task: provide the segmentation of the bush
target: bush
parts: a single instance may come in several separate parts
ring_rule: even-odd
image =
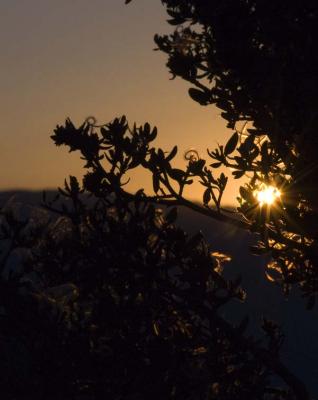
[[[265,340],[263,345],[244,335],[248,320],[244,320],[236,327],[221,318],[220,308],[232,300],[244,301],[244,294],[238,282],[226,281],[220,273],[223,256],[218,253],[212,253],[201,234],[191,237],[175,225],[178,209],[170,208],[164,212],[151,204],[141,190],[133,197],[127,196],[120,183],[123,164],[129,166],[147,146],[146,142],[154,137],[147,125],[130,132],[128,141],[125,135],[129,130],[123,117],[101,128],[102,140],[88,122],[77,129],[68,120],[65,127],[58,127],[53,137],[57,144],[67,144],[72,149],[80,150],[88,168],[83,189],[73,176],[59,192],[62,199],[44,200],[45,207],[52,213],[42,215],[39,223],[32,212],[27,219],[18,218],[11,206],[2,210],[2,239],[6,241],[7,248],[2,257],[2,273],[1,287],[2,324],[1,334],[7,356],[1,372],[1,386],[12,397],[32,394],[33,398],[70,398],[86,395],[90,398],[143,399],[149,396],[158,399],[239,399],[243,398],[264,399],[307,399],[307,393],[302,383],[287,370],[279,360],[279,351],[283,337],[276,325],[269,321],[264,321]],[[8,270],[8,262],[14,253],[23,254],[20,270]],[[102,168],[100,151],[104,152],[110,164],[108,169]],[[137,151],[132,151],[131,143],[137,143]],[[43,218],[50,219],[50,224],[40,223]],[[116,148],[111,144],[111,140],[117,141]],[[159,156],[158,163],[167,159]]]

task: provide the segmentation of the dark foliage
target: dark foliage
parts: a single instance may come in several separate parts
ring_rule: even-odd
[[[234,327],[222,318],[219,310],[230,301],[245,300],[238,282],[226,281],[220,274],[222,255],[212,254],[201,234],[190,237],[174,225],[178,213],[174,207],[164,213],[151,204],[141,190],[131,199],[121,187],[122,173],[139,162],[149,163],[155,171],[157,163],[168,164],[171,157],[149,150],[149,144],[156,134],[148,125],[130,131],[125,119],[121,118],[101,128],[99,136],[88,121],[77,130],[69,120],[64,127],[57,127],[53,138],[57,144],[67,145],[72,150],[80,150],[88,170],[81,186],[73,176],[59,192],[63,199],[44,200],[44,206],[54,214],[44,214],[38,219],[32,214],[21,219],[11,206],[2,209],[2,236],[3,242],[1,292],[1,343],[5,361],[1,365],[1,390],[10,398],[78,398],[143,399],[150,397],[156,399],[307,399],[307,393],[302,383],[287,370],[278,358],[283,337],[276,325],[264,320],[265,339],[263,344],[245,336],[246,320]],[[20,268],[10,269],[10,258],[20,254]],[[102,157],[108,158],[108,168],[102,168]]]
[[[226,145],[207,153],[213,162],[209,165],[213,170],[223,166],[231,168],[234,177],[250,176],[250,183],[241,188],[239,211],[252,230],[260,233],[260,245],[253,250],[258,253],[269,253],[273,257],[268,266],[269,279],[280,282],[287,294],[293,284],[299,285],[308,301],[308,306],[312,307],[318,288],[317,259],[318,250],[317,243],[318,224],[317,205],[317,137],[316,132],[318,113],[316,90],[318,61],[316,47],[318,36],[318,10],[316,1],[304,1],[224,0],[162,0],[170,17],[169,22],[176,27],[175,32],[168,36],[155,36],[158,49],[168,54],[167,66],[174,77],[178,76],[190,83],[189,96],[202,105],[214,104],[222,111],[221,115],[235,132]],[[278,187],[282,194],[275,207],[260,207],[253,193],[264,184]],[[203,205],[215,207],[220,210],[220,200],[214,193],[221,193],[209,176],[210,172],[204,168],[200,177],[204,186]]]

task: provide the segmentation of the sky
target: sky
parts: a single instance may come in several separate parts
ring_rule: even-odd
[[[88,116],[94,115],[100,124],[122,115],[126,115],[130,123],[142,124],[147,122],[158,127],[158,138],[155,144],[168,151],[177,143],[180,153],[176,160],[176,166],[184,166],[183,153],[190,148],[195,148],[205,158],[207,148],[214,149],[218,143],[224,143],[232,133],[227,129],[218,109],[212,106],[203,107],[191,100],[187,93],[189,85],[180,79],[172,80],[166,66],[166,55],[154,50],[153,34],[170,32],[172,28],[168,25],[164,7],[159,0],[135,0],[127,6],[120,0],[1,0],[0,5],[0,116],[1,120],[0,137],[0,190],[13,189],[36,189],[55,188],[62,185],[65,177],[75,174],[80,180],[83,175],[83,163],[77,152],[69,154],[66,148],[57,148],[50,138],[56,125],[64,122],[67,116],[76,124],[80,124]],[[148,175],[135,170],[132,175],[130,190],[134,191],[142,187],[151,188]],[[231,183],[225,194],[224,203],[234,203],[238,191],[238,184]],[[199,199],[202,193],[198,184],[189,193],[190,198]]]

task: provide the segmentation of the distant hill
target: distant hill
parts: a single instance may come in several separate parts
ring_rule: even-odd
[[[28,204],[35,205],[40,205],[42,200],[42,191],[37,191],[15,190],[9,190],[7,191],[0,191],[0,207],[4,207],[3,206],[10,198],[14,198],[17,201]],[[53,197],[57,192],[58,191],[51,190],[47,190],[46,192],[48,196],[49,197]]]
[[[224,314],[227,319],[235,322],[248,314],[250,321],[250,332],[256,335],[260,334],[260,324],[263,316],[276,321],[281,325],[286,337],[283,349],[283,357],[285,362],[307,385],[310,391],[318,397],[318,339],[318,311],[317,307],[312,311],[306,311],[305,303],[295,290],[287,299],[282,295],[281,289],[267,280],[264,272],[267,258],[254,256],[249,253],[249,245],[254,244],[258,237],[250,233],[213,220],[198,214],[188,209],[180,208],[178,222],[189,234],[193,234],[201,230],[211,247],[211,251],[218,251],[232,255],[232,261],[224,265],[224,273],[227,278],[233,278],[242,275],[242,287],[247,291],[247,299],[244,305],[238,302],[224,309]],[[0,207],[4,205],[6,201],[14,196],[15,201],[35,205],[40,205],[42,198],[42,192],[32,191],[6,191],[0,193]],[[52,191],[47,191],[48,198],[52,198],[56,192]]]

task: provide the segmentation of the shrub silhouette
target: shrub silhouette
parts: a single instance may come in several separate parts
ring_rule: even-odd
[[[279,362],[279,351],[282,338],[275,324],[266,321],[264,328],[268,337],[268,348],[263,348],[250,338],[244,337],[245,321],[235,328],[219,316],[219,308],[233,299],[243,300],[244,295],[237,282],[225,281],[219,273],[220,260],[212,255],[201,234],[189,238],[181,229],[175,227],[176,208],[164,214],[153,206],[144,203],[141,196],[137,196],[132,204],[120,195],[98,196],[89,202],[75,178],[71,177],[61,194],[67,200],[62,203],[46,202],[46,207],[61,215],[56,219],[49,215],[40,217],[52,220],[47,226],[31,216],[22,221],[10,207],[2,209],[2,239],[6,241],[7,249],[2,258],[2,269],[7,271],[7,263],[14,254],[23,254],[22,269],[9,271],[1,281],[1,337],[6,360],[1,369],[1,389],[10,398],[69,398],[85,393],[93,398],[159,398],[256,398],[294,398],[292,392],[306,394],[301,384]],[[273,388],[271,381],[274,375],[282,376],[291,392]],[[94,192],[99,193],[106,188],[95,184]]]
[[[154,135],[147,125],[129,131],[125,118],[120,118],[101,128],[101,138],[89,122],[76,129],[70,121],[56,129],[53,138],[58,145],[65,144],[73,150],[80,150],[88,170],[81,186],[74,176],[60,190],[60,198],[49,200],[44,197],[45,207],[53,213],[42,216],[42,223],[31,214],[23,220],[17,216],[12,207],[2,209],[2,237],[7,247],[2,259],[1,299],[2,313],[2,342],[6,348],[7,359],[1,370],[1,388],[12,398],[27,396],[34,398],[72,398],[86,395],[90,398],[143,399],[150,396],[157,399],[243,399],[308,399],[305,387],[279,360],[279,352],[283,337],[276,325],[269,321],[264,321],[265,340],[262,344],[245,335],[247,320],[243,320],[237,327],[222,319],[220,308],[232,300],[244,301],[244,294],[238,282],[226,281],[219,272],[223,256],[218,253],[213,254],[200,233],[193,237],[188,237],[183,230],[175,226],[178,211],[174,207],[164,212],[145,201],[142,190],[130,198],[122,189],[120,171],[124,173],[124,167],[114,167],[114,160],[130,165]],[[21,269],[9,271],[7,263],[14,254],[22,254]],[[100,151],[104,152],[109,161],[109,169],[101,167]],[[132,141],[138,149],[132,152]],[[111,139],[116,141],[116,148],[111,144]],[[131,153],[129,161],[125,154]]]

